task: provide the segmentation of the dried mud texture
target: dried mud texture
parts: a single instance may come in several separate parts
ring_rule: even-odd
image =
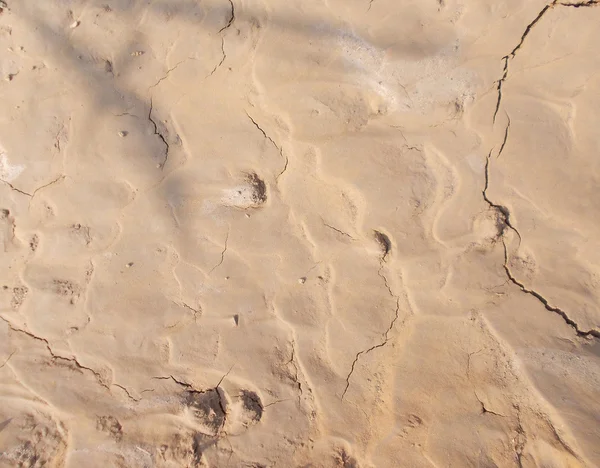
[[[484,3],[471,0],[421,1],[139,0],[0,1],[1,64],[0,186],[0,467],[361,467],[591,467],[600,465],[600,172],[598,120],[600,105],[600,4],[594,0]]]

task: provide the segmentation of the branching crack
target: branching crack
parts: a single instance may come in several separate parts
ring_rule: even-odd
[[[548,310],[561,316],[567,324],[571,326],[576,332],[578,336],[588,337],[592,336],[600,339],[600,331],[594,329],[586,331],[581,330],[576,322],[571,319],[566,312],[559,308],[550,305],[547,299],[534,290],[526,288],[524,284],[518,281],[512,274],[508,265],[509,260],[508,255],[508,249],[504,238],[506,226],[516,233],[521,243],[522,238],[520,234],[510,221],[510,212],[506,207],[496,204],[489,199],[487,195],[487,191],[489,184],[489,165],[491,154],[491,150],[486,159],[485,172],[485,184],[482,193],[484,199],[488,205],[498,213],[502,221],[500,231],[498,235],[502,240],[504,251],[504,263],[503,267],[509,280],[524,292],[531,295],[539,300],[544,306]],[[508,133],[508,125],[505,137],[505,139]]]
[[[36,194],[37,192],[54,184],[66,178],[66,176],[65,175],[62,175],[58,176],[54,179],[46,184],[39,187],[35,189],[31,197],[32,199]]]
[[[498,94],[497,101],[493,117],[493,123],[495,123],[496,117],[501,105],[502,95],[502,87],[505,81],[507,80],[509,71],[509,62],[515,57],[517,52],[522,46],[525,40],[533,28],[550,9],[557,5],[561,6],[578,8],[583,7],[590,7],[600,5],[600,0],[589,0],[584,2],[574,3],[558,2],[558,0],[554,0],[543,8],[533,20],[528,24],[523,33],[518,44],[513,49],[510,53],[502,58],[504,64],[502,76],[497,82],[497,90]]]
[[[489,167],[492,151],[490,151],[486,159],[485,170],[485,182],[482,194],[486,203],[497,212],[500,218],[500,231],[498,235],[502,240],[504,251],[504,269],[509,281],[518,286],[521,291],[534,297],[543,304],[546,309],[561,316],[565,322],[574,329],[578,336],[600,338],[600,330],[593,329],[585,331],[580,329],[579,325],[563,310],[550,304],[548,300],[535,290],[528,288],[514,277],[509,267],[509,257],[504,235],[507,227],[514,231],[521,243],[521,235],[511,222],[509,210],[504,206],[492,202],[487,195],[489,184]],[[502,86],[508,76],[510,60],[514,58],[533,28],[551,8],[558,5],[577,8],[594,6],[600,4],[600,0],[589,0],[584,2],[572,3],[559,2],[554,0],[547,4],[527,26],[524,31],[519,42],[508,55],[502,58],[504,62],[503,76],[497,81],[498,98],[493,117],[493,123],[501,106],[502,92]],[[496,157],[500,157],[508,140],[510,125],[510,119],[507,114],[508,123],[506,127],[503,141]]]
[[[157,376],[152,378],[155,380],[171,380],[177,384],[187,389],[192,389],[192,391],[203,393],[203,392],[195,390],[194,390],[192,385],[177,379],[174,376],[171,375],[167,376]]]
[[[400,307],[399,299],[397,299],[395,313],[395,315],[390,324],[383,337],[383,341],[382,342],[367,349],[357,353],[353,362],[349,373],[346,378],[346,385],[341,397],[342,401],[349,387],[350,383],[350,379],[354,371],[356,365],[361,355],[365,355],[376,349],[380,348],[384,346],[388,343],[389,338],[389,334],[393,328],[399,316],[399,305]]]
[[[485,404],[478,395],[474,388],[473,392],[481,407],[481,414],[485,414],[487,413],[498,416],[502,417],[506,417],[506,416],[488,409]],[[471,367],[471,360],[472,356],[477,355],[485,349],[483,347],[477,351],[468,353],[467,359],[467,363],[466,376],[468,381],[471,382],[471,377],[470,373]]]
[[[35,189],[33,193],[29,193],[22,190],[14,186],[9,182],[3,179],[0,180],[7,185],[13,190],[19,193],[27,196],[33,198],[37,192],[64,179],[67,177],[64,175],[60,175],[51,181]]]
[[[504,64],[502,77],[497,82],[497,90],[498,94],[496,106],[493,116],[493,123],[495,123],[496,117],[501,105],[502,95],[502,87],[505,81],[507,80],[509,71],[509,62],[515,57],[517,52],[521,47],[534,26],[539,22],[546,12],[556,4],[558,0],[555,0],[551,3],[546,5],[538,14],[535,19],[528,24],[518,44],[514,47],[510,53],[502,58]]]
[[[169,155],[170,146],[166,139],[162,133],[158,131],[158,125],[152,117],[153,105],[153,100],[151,96],[150,101],[150,106],[148,115],[148,119],[152,124],[154,128],[153,130],[153,134],[159,137],[163,144],[165,148],[164,155],[164,161],[160,165],[161,169],[163,169],[167,162]]]
[[[207,77],[207,78],[213,75],[221,66],[225,62],[226,58],[226,53],[224,48],[225,42],[223,33],[232,25],[235,20],[235,7],[233,1],[229,0],[231,8],[230,16],[228,21],[226,25],[219,30],[218,33],[221,37],[221,52],[222,56],[219,62],[213,69]]]
[[[72,364],[81,371],[87,371],[93,374],[98,383],[110,392],[110,385],[107,384],[101,374],[93,369],[83,365],[78,361],[76,357],[66,357],[56,354],[52,349],[48,340],[38,336],[26,330],[15,327],[11,322],[4,317],[0,316],[0,317],[9,327],[12,331],[23,334],[31,338],[44,344],[52,359],[53,360],[68,362]],[[139,401],[132,397],[128,391],[126,391],[128,397],[134,401]],[[114,385],[124,389],[125,388],[117,384],[112,384]]]
[[[159,79],[154,85],[152,85],[148,88],[149,90],[157,86],[163,81],[168,78],[169,74],[177,68],[184,62],[188,59],[184,59],[176,64],[176,65],[169,69],[167,71],[164,76]]]
[[[228,230],[224,243],[224,247],[221,253],[221,257],[219,262],[209,271],[209,275],[210,274],[223,263],[225,254],[227,250],[228,246],[229,231]]]
[[[474,391],[474,394],[476,398],[481,406],[481,414],[486,414],[486,413],[502,417],[506,417],[506,416],[488,409],[487,408],[484,403],[479,397],[476,391]]]
[[[391,298],[395,299],[396,303],[395,314],[383,336],[383,340],[378,344],[357,353],[346,378],[346,386],[342,394],[341,399],[343,399],[350,385],[350,379],[354,371],[356,365],[361,355],[365,355],[374,350],[385,346],[389,340],[389,335],[393,328],[399,317],[400,303],[400,299],[398,295],[394,294],[386,276],[383,273],[383,269],[392,248],[391,241],[387,235],[379,231],[374,231],[376,241],[380,244],[381,248],[380,266],[378,270],[378,274],[383,280],[386,288]]]
[[[565,322],[575,330],[578,336],[600,338],[600,331],[593,329],[586,331],[580,329],[578,324],[568,316],[566,312],[559,308],[551,305],[548,300],[539,293],[534,290],[528,288],[514,277],[508,265],[508,250],[506,245],[503,240],[504,252],[504,269],[509,280],[514,284],[520,288],[523,292],[532,296],[539,300],[547,310],[555,313],[562,317]]]
[[[501,237],[503,236],[507,227],[511,229],[518,237],[520,243],[522,239],[520,233],[513,225],[510,218],[510,213],[507,207],[494,203],[488,198],[487,191],[489,187],[489,167],[492,151],[490,151],[486,159],[485,170],[484,174],[485,178],[485,183],[482,192],[484,200],[491,208],[497,212],[500,218],[501,224],[499,235]],[[507,126],[506,137],[508,136],[508,128]],[[503,143],[502,148],[505,147]]]
[[[201,308],[197,309],[192,307],[186,303],[182,301],[181,305],[192,312],[194,318],[194,322],[197,323],[197,318],[202,315],[202,310]]]
[[[218,433],[222,432],[226,424],[228,415],[227,406],[223,401],[223,396],[220,390],[220,386],[223,381],[230,373],[234,366],[232,365],[230,369],[223,375],[217,384],[214,388],[214,390],[217,394],[219,399],[219,406],[223,414],[223,420],[220,427]]]
[[[189,395],[198,394],[205,394],[210,392],[214,392],[217,394],[219,407],[223,415],[223,418],[219,426],[216,431],[216,434],[224,433],[226,435],[225,431],[222,431],[226,424],[228,413],[226,401],[224,401],[224,397],[220,389],[220,387],[223,381],[230,373],[234,366],[230,366],[232,367],[221,377],[219,381],[214,387],[203,390],[197,390],[189,383],[179,380],[172,375],[164,376],[156,376],[152,379],[159,380],[171,380],[180,386],[184,388]]]

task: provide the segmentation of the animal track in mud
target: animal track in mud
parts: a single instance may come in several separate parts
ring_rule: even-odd
[[[374,236],[376,240],[380,246],[382,253],[382,259],[385,260],[387,256],[391,251],[392,245],[390,238],[385,234],[379,231],[374,230]]]
[[[414,428],[419,426],[423,423],[422,419],[418,416],[414,414],[409,414],[407,418],[407,422],[410,427]]]
[[[110,416],[103,416],[97,417],[96,422],[96,429],[99,431],[104,432],[110,435],[114,440],[118,442],[122,440],[123,435],[122,426],[118,420],[114,417],[109,415]]]
[[[52,283],[52,289],[55,294],[66,297],[70,297],[70,303],[73,304],[76,302],[80,295],[81,291],[80,287],[73,283],[67,280],[61,280],[55,279]]]
[[[28,294],[29,289],[25,286],[12,287],[12,292],[11,307],[15,310],[19,309]],[[3,286],[4,291],[10,288],[7,286]]]
[[[36,234],[34,234],[31,238],[29,244],[30,250],[34,253],[37,249],[39,245],[39,236]]]
[[[67,443],[65,439],[66,431],[62,423],[53,421],[51,417],[37,411],[35,415],[15,416],[12,412],[9,426],[5,426],[8,433],[0,449],[0,462],[1,466],[32,467],[62,466],[61,460],[63,460],[67,449]],[[3,414],[0,420],[7,416]]]
[[[256,392],[242,388],[238,396],[232,401],[221,387],[217,387],[203,391],[190,390],[186,391],[183,400],[184,405],[191,410],[196,419],[211,432],[213,439],[218,438],[225,434],[238,435],[257,423],[262,419],[264,412],[264,407],[261,399]]]
[[[84,242],[86,246],[92,242],[92,238],[89,227],[78,223],[70,226],[71,232],[74,235]]]
[[[184,400],[184,404],[191,409],[195,417],[212,430],[214,435],[218,435],[225,423],[227,412],[227,404],[222,396],[218,387],[204,391],[187,391]]]
[[[340,467],[345,468],[359,468],[359,465],[356,459],[350,455],[348,453],[345,448],[340,448],[337,452],[335,457],[336,461]]]
[[[211,445],[205,441],[203,434],[186,432],[188,433],[177,433],[172,436],[168,442],[160,446],[157,451],[157,458],[162,461],[170,464],[166,466],[193,467],[204,466],[203,453],[204,449]],[[165,466],[161,464],[158,466]]]
[[[242,415],[242,424],[246,426],[252,425],[258,423],[262,417],[264,409],[261,399],[255,392],[248,390],[241,390],[240,399],[242,403],[244,411]]]
[[[3,223],[6,227],[4,236],[0,232],[0,241],[4,242],[6,247],[6,243],[12,241],[15,237],[15,228],[16,230],[15,219],[11,215],[10,210],[6,209],[0,209],[0,221],[3,221]]]
[[[266,185],[264,181],[255,173],[248,174],[246,179],[249,183],[252,188],[252,198],[255,204],[259,205],[265,203],[267,199],[267,194]]]
[[[252,172],[246,174],[244,180],[244,184],[234,188],[226,190],[221,200],[226,205],[244,209],[258,207],[264,204],[267,200],[267,186],[263,179],[259,177],[256,173]]]
[[[407,415],[405,419],[405,423],[403,426],[401,431],[402,435],[401,437],[407,437],[412,431],[417,430],[423,425],[423,421],[420,417],[413,413]]]

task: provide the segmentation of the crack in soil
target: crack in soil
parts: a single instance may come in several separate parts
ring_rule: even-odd
[[[158,126],[156,122],[152,117],[153,105],[153,100],[151,96],[150,101],[150,106],[148,115],[148,119],[152,124],[154,128],[153,130],[153,134],[159,137],[163,144],[165,148],[164,155],[164,161],[159,165],[162,170],[168,161],[170,146],[165,137],[162,133],[158,131]]]
[[[11,322],[4,317],[0,316],[0,317],[8,326],[12,331],[23,334],[31,338],[44,344],[52,359],[53,360],[65,361],[74,365],[81,371],[87,371],[93,374],[97,382],[111,393],[110,388],[112,386],[107,384],[101,374],[95,370],[80,363],[75,356],[70,357],[66,357],[56,354],[52,349],[48,340],[38,336],[26,330],[15,327]],[[113,383],[113,385],[123,389],[131,400],[138,402],[139,400],[132,397],[129,391],[124,387],[118,384]]]
[[[546,5],[538,14],[527,26],[520,39],[519,43],[513,48],[511,52],[502,58],[504,62],[503,73],[502,77],[497,82],[497,88],[498,96],[495,110],[493,116],[493,123],[495,123],[496,117],[501,105],[502,95],[502,87],[505,81],[507,80],[509,71],[509,62],[515,57],[517,52],[521,47],[534,26],[538,23],[548,10],[554,6],[557,2],[557,0],[555,0],[551,3]]]
[[[276,175],[275,180],[278,181],[279,179],[288,168],[289,160],[288,156],[284,154],[282,147],[276,143],[254,119],[250,115],[247,111],[245,111],[247,116],[253,124],[263,135],[265,139],[269,140],[272,144],[278,151],[281,157],[284,158],[284,166],[280,172]]]
[[[504,253],[505,258],[503,266],[509,280],[518,287],[525,293],[535,297],[538,301],[542,303],[547,310],[555,313],[562,317],[565,322],[574,329],[578,336],[600,338],[600,330],[592,329],[585,331],[580,329],[579,325],[574,320],[570,318],[566,312],[559,308],[551,305],[548,300],[536,291],[528,288],[514,277],[508,266],[508,250],[506,244],[503,239]]]
[[[508,249],[505,240],[505,232],[508,227],[518,236],[520,245],[522,238],[519,232],[511,222],[510,213],[507,207],[493,202],[488,196],[487,192],[489,187],[489,166],[493,149],[487,154],[484,174],[485,181],[482,193],[485,202],[499,214],[501,227],[498,237],[502,239],[504,251],[504,263],[503,267],[509,281],[518,287],[521,291],[534,297],[548,310],[559,315],[568,325],[574,329],[578,336],[600,338],[600,331],[595,329],[581,330],[578,324],[563,310],[550,304],[548,300],[540,293],[532,289],[526,287],[523,283],[516,279],[510,270]],[[600,4],[600,0],[591,0],[574,4],[560,3],[555,0],[543,7],[538,14],[526,27],[518,43],[509,54],[503,57],[504,63],[503,75],[497,83],[498,98],[493,117],[493,123],[501,106],[502,92],[502,86],[508,77],[509,63],[515,56],[534,27],[550,9],[557,5],[579,8],[592,6]],[[505,130],[504,137],[496,158],[500,157],[507,143],[511,121],[507,113],[508,122]]]
[[[399,317],[400,302],[400,298],[394,294],[389,284],[386,276],[382,272],[387,257],[391,250],[391,242],[387,236],[379,231],[375,231],[376,240],[381,244],[383,249],[381,258],[380,259],[380,267],[378,270],[378,274],[383,280],[386,288],[391,296],[396,302],[395,314],[383,336],[383,340],[379,343],[367,349],[361,351],[357,353],[346,378],[346,385],[341,397],[342,401],[350,386],[350,380],[356,365],[362,355],[365,355],[376,349],[384,347],[388,342],[390,338],[389,335],[393,328]]]
[[[207,78],[213,75],[221,66],[225,61],[227,56],[224,47],[225,43],[223,33],[234,23],[235,19],[235,7],[233,1],[229,0],[231,10],[229,19],[226,25],[219,30],[218,33],[221,37],[221,52],[222,56],[219,62],[213,69],[207,77]]]
[[[228,246],[229,230],[226,235],[224,243],[224,247],[221,253],[221,257],[219,262],[209,271],[209,275],[217,268],[223,263],[225,254],[228,248]]]

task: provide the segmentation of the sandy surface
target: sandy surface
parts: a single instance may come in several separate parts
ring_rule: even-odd
[[[575,467],[600,465],[600,54],[600,6],[598,2],[438,0],[3,0],[0,17],[0,467]]]

